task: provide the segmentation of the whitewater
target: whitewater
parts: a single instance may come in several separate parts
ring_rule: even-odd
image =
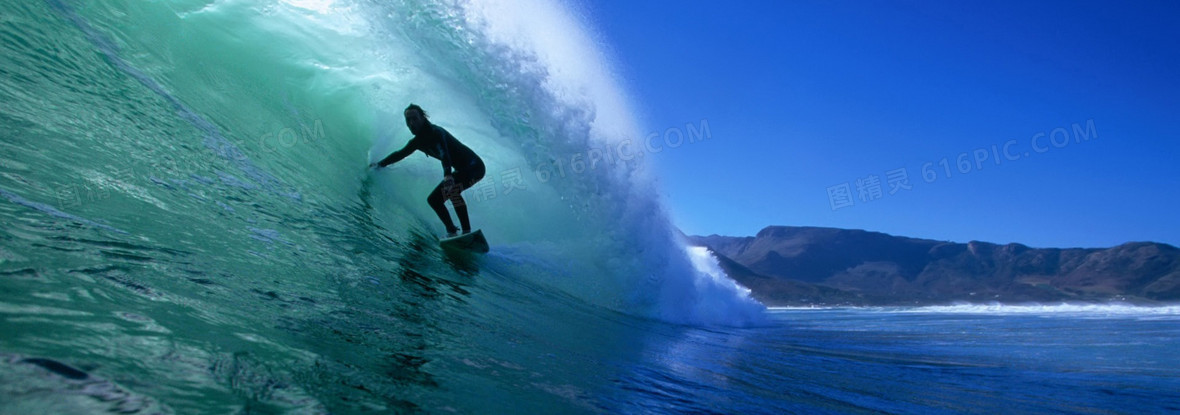
[[[642,144],[645,128],[609,56],[579,6],[546,0],[514,1],[185,0],[142,2],[47,0],[0,3],[0,219],[0,413],[686,413],[1160,412],[1179,409],[1177,373],[1177,314],[1171,309],[1006,308],[987,305],[913,309],[768,310],[727,277],[706,249],[686,246],[666,214]],[[493,249],[487,256],[443,250],[436,243],[441,227],[424,200],[439,178],[438,162],[417,154],[383,171],[366,167],[410,139],[400,113],[412,101],[482,157],[488,168],[484,182],[465,193],[474,225],[486,233]]]

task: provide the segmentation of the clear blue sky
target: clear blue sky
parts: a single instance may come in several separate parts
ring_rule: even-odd
[[[581,4],[589,21],[606,46],[648,132],[708,121],[711,139],[664,150],[651,157],[677,224],[688,234],[752,235],[766,225],[823,226],[866,229],[907,236],[956,241],[1019,242],[1038,247],[1108,247],[1128,241],[1158,241],[1180,246],[1178,203],[1180,143],[1180,24],[1180,2],[1080,2],[806,1],[743,2],[597,1]],[[1084,127],[1092,119],[1095,135],[1080,143],[1074,124]],[[892,189],[888,182],[905,171],[910,189]]]

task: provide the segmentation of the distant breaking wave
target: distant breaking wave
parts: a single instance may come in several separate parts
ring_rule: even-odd
[[[1121,303],[1087,304],[1079,303],[1041,304],[1034,303],[1014,304],[991,303],[982,304],[965,304],[913,307],[772,307],[768,310],[775,312],[785,312],[809,310],[831,310],[842,309],[896,313],[968,314],[989,315],[1075,315],[1092,317],[1097,316],[1180,316],[1180,305],[1173,304],[1152,306]]]
[[[1015,305],[995,303],[987,304],[963,304],[921,307],[903,310],[909,312],[951,313],[976,314],[1053,314],[1118,315],[1165,315],[1180,316],[1180,305],[1145,306],[1120,303],[1092,304],[1076,304],[1072,303],[1050,304],[1019,304]]]

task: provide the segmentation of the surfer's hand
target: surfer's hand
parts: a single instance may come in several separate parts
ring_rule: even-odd
[[[381,167],[379,163],[378,162],[374,162],[369,164],[369,168],[372,169],[380,168]]]

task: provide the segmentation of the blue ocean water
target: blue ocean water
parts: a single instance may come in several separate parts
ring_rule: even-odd
[[[1176,309],[1099,306],[767,310],[721,272],[704,250],[684,247],[660,206],[654,179],[629,139],[643,136],[605,57],[577,12],[555,1],[285,1],[183,0],[151,2],[49,0],[0,3],[0,278],[0,413],[958,413],[1151,413],[1177,410]],[[380,172],[365,166],[410,138],[398,114],[414,101],[486,160],[489,186],[468,191],[473,220],[493,244],[488,256],[448,252],[436,246],[441,228],[423,200],[439,178],[438,163],[418,156]]]
[[[943,307],[792,310],[773,311],[780,325],[767,343],[778,344],[777,363],[795,376],[780,382],[806,394],[835,398],[831,413],[864,412],[909,413],[1170,413],[1180,409],[1178,360],[1174,353],[1180,309],[1173,307],[1139,307],[1120,305],[1060,305],[1044,306],[961,305]],[[796,412],[818,412],[815,407]]]

